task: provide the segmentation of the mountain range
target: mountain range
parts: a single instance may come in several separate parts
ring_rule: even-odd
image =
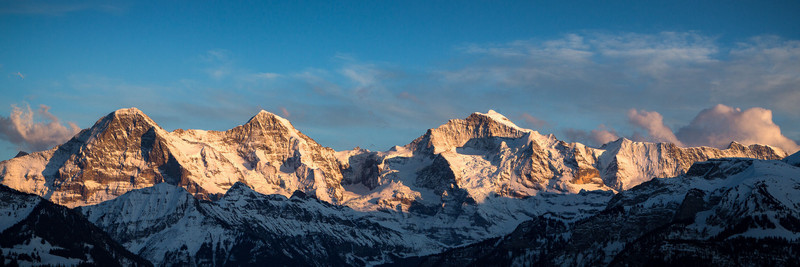
[[[19,235],[17,243],[2,244],[4,261],[36,261],[42,247],[33,255],[25,242],[48,244],[48,251],[68,246],[42,234],[22,235],[24,222],[31,226],[51,224],[30,211],[47,204],[50,212],[71,215],[70,223],[83,225],[98,237],[76,242],[103,242],[105,256],[73,253],[65,263],[113,261],[123,265],[325,265],[430,264],[574,265],[670,263],[697,260],[720,255],[719,263],[762,262],[789,263],[792,257],[746,257],[734,249],[757,245],[793,248],[800,230],[798,215],[800,156],[768,145],[743,145],[732,141],[726,150],[708,147],[683,148],[669,143],[637,142],[622,138],[597,148],[564,141],[519,127],[498,112],[474,113],[463,119],[453,119],[405,145],[382,151],[354,150],[338,151],[322,146],[293,127],[288,120],[263,110],[243,124],[226,131],[182,130],[166,131],[137,108],[113,111],[62,145],[0,162],[0,183],[5,184],[3,211],[8,213],[1,235]]]

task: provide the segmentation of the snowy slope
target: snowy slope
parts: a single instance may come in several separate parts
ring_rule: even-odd
[[[242,183],[236,183],[219,201],[209,202],[196,199],[182,188],[163,183],[150,188],[135,190],[109,201],[96,205],[79,208],[87,218],[110,233],[114,239],[122,243],[129,249],[159,265],[171,265],[181,263],[228,265],[268,263],[273,264],[281,263],[307,265],[363,265],[369,262],[383,262],[390,256],[414,255],[426,251],[435,251],[440,245],[423,236],[387,228],[364,218],[364,214],[312,198],[299,191],[289,198],[279,195],[263,195],[252,190]]]
[[[158,265],[169,265],[188,262],[220,265],[239,264],[244,260],[230,255],[247,255],[248,260],[309,265],[359,265],[391,262],[393,258],[430,254],[452,247],[472,243],[502,234],[534,216],[549,216],[559,220],[574,221],[601,210],[612,194],[602,193],[585,193],[573,195],[555,194],[518,201],[498,199],[479,207],[463,207],[455,213],[441,213],[361,212],[345,207],[333,205],[308,196],[299,191],[289,198],[278,195],[263,195],[254,191],[242,183],[237,183],[218,201],[210,202],[197,199],[180,187],[163,183],[149,188],[134,190],[115,199],[98,204],[78,208],[89,219],[130,250]],[[254,254],[250,251],[255,249],[260,252]],[[554,214],[551,210],[562,210]]]
[[[74,211],[42,199],[35,195],[22,193],[4,186],[0,185],[0,236],[0,265],[20,266],[50,265],[75,266],[81,264],[104,266],[151,266],[150,262],[130,252],[114,241],[102,230],[95,226],[80,214]]]
[[[800,151],[797,152],[784,158],[783,161],[791,165],[800,167]]]
[[[605,210],[588,218],[567,224],[541,216],[522,224],[512,233],[502,238],[490,240],[436,255],[408,260],[416,263],[443,265],[493,264],[522,266],[537,265],[565,265],[570,266],[676,264],[689,265],[794,265],[800,257],[794,252],[800,245],[800,168],[779,161],[734,158],[712,160],[694,164],[686,174],[675,178],[655,179],[618,194],[608,204]]]

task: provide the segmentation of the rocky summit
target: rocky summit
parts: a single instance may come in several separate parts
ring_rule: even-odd
[[[676,263],[685,256],[695,261],[733,246],[748,246],[750,238],[784,238],[782,245],[793,246],[800,229],[794,226],[796,184],[798,157],[771,146],[732,143],[725,149],[706,147],[681,147],[668,143],[636,142],[623,138],[595,148],[519,127],[498,112],[473,113],[464,119],[455,119],[428,131],[408,144],[381,151],[358,149],[338,152],[321,145],[292,126],[288,120],[263,110],[241,125],[226,131],[182,130],[166,131],[141,111],[133,107],[112,112],[62,145],[0,162],[0,182],[21,197],[7,197],[3,234],[23,243],[2,243],[2,256],[9,260],[37,262],[33,254],[19,258],[24,242],[41,241],[16,225],[38,223],[25,221],[32,208],[47,202],[70,213],[51,220],[69,220],[97,236],[104,249],[104,259],[126,265],[144,263],[158,265],[253,265],[257,264],[314,265],[439,264],[584,265],[660,262]],[[74,252],[71,263],[91,263],[94,256]],[[700,252],[686,256],[679,247],[691,247]],[[764,263],[762,257],[744,257],[745,262]],[[705,242],[713,247],[701,249],[695,245]]]

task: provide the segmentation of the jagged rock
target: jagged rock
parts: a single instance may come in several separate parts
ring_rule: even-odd
[[[100,119],[92,127],[82,131],[66,143],[48,151],[37,152],[0,163],[1,182],[15,189],[44,196],[54,202],[71,207],[99,203],[138,188],[145,188],[161,182],[179,185],[200,199],[217,199],[235,182],[243,182],[264,193],[278,193],[288,196],[297,189],[334,203],[342,198],[343,190],[340,184],[342,177],[339,163],[333,155],[334,150],[321,146],[292,127],[288,121],[265,111],[260,112],[246,123],[224,132],[192,130],[165,131],[137,108],[117,110]]]

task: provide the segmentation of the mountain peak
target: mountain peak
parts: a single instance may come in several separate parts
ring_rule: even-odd
[[[277,122],[281,124],[288,129],[294,129],[293,125],[286,119],[275,114],[264,110],[260,110],[257,114],[250,118],[246,124],[252,124],[257,122],[261,124],[271,125]]]
[[[251,118],[249,121],[256,120],[267,119],[265,118],[279,117],[275,114],[262,109],[257,114],[252,117]]]
[[[14,158],[22,157],[27,155],[30,154],[24,151],[19,151]]]
[[[142,111],[135,107],[130,107],[132,108],[125,108],[119,109],[111,113],[114,114],[116,116],[135,115],[144,115],[144,113]]]
[[[223,198],[228,199],[235,198],[233,199],[239,198],[243,196],[250,195],[254,194],[256,192],[254,190],[244,183],[240,181],[238,181],[228,189],[223,197]]]
[[[516,130],[521,130],[523,129],[512,122],[502,114],[501,114],[491,109],[485,113],[476,112],[469,115],[465,120],[469,122],[486,122],[487,118],[490,121],[496,122],[509,127]]]
[[[506,117],[503,115],[491,109],[486,113],[475,112],[465,119],[469,121],[475,120],[479,118],[487,118],[492,120],[515,129],[522,129],[519,127]]]
[[[727,148],[730,149],[738,149],[740,150],[745,148],[746,147],[742,144],[738,142],[734,141],[733,141],[731,142],[730,142]]]
[[[100,122],[117,122],[121,124],[118,126],[126,127],[135,127],[140,126],[137,124],[144,124],[144,126],[150,126],[160,128],[152,119],[143,112],[137,108],[133,107],[127,108],[119,109],[100,119],[98,122],[105,126],[105,123]]]
[[[134,107],[131,108],[119,109],[97,120],[93,126],[80,132],[76,137],[80,141],[85,142],[96,139],[101,135],[108,131],[113,132],[125,132],[126,134],[122,135],[121,138],[126,139],[129,134],[134,132],[140,135],[152,129],[156,131],[163,131],[163,129],[149,117],[140,110]]]
[[[468,141],[477,138],[497,137],[508,138],[519,138],[534,131],[521,128],[516,125],[503,115],[493,110],[490,110],[486,113],[474,112],[465,119],[458,119],[450,120],[445,124],[433,129],[429,129],[426,133],[413,141],[408,146],[417,149],[428,149],[435,154],[462,146]]]

